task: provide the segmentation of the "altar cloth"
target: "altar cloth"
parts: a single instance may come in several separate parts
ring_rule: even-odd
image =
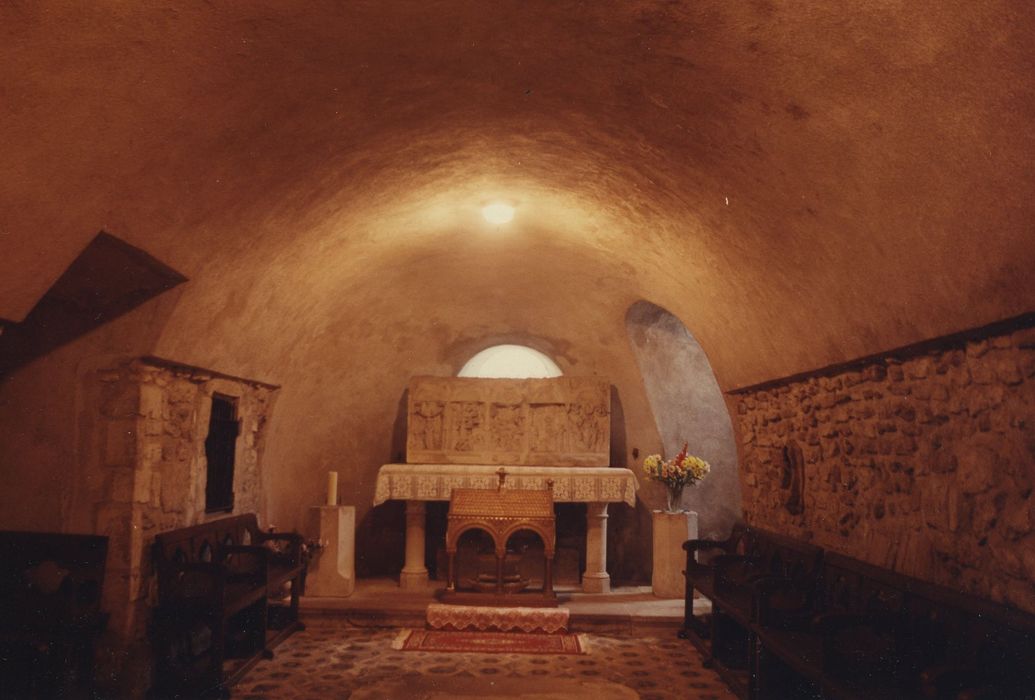
[[[602,467],[557,467],[514,465],[407,464],[385,464],[379,470],[375,488],[374,505],[379,505],[388,500],[448,501],[454,488],[481,489],[494,489],[499,483],[499,469],[505,469],[505,489],[540,490],[548,488],[548,480],[553,480],[553,501],[558,502],[578,502],[595,503],[622,502],[635,507],[638,482],[630,469]]]
[[[453,605],[433,603],[428,606],[426,614],[426,623],[428,628],[458,631],[481,631],[514,632],[552,634],[567,632],[570,611],[566,608],[497,607],[487,606]]]

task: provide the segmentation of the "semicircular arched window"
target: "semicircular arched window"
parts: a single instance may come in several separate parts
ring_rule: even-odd
[[[546,378],[562,376],[562,372],[555,362],[548,356],[530,347],[510,344],[504,344],[486,348],[472,357],[458,373],[458,377],[499,378]]]

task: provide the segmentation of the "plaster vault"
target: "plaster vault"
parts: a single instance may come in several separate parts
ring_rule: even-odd
[[[76,498],[61,475],[83,462],[81,394],[84,371],[144,356],[277,387],[276,410],[265,430],[260,511],[278,527],[299,527],[306,507],[319,501],[325,470],[342,472],[342,499],[359,504],[367,551],[397,552],[402,545],[369,508],[377,465],[397,459],[403,390],[413,374],[453,375],[474,352],[492,343],[535,343],[568,375],[598,375],[612,381],[623,426],[613,464],[625,466],[663,446],[626,327],[626,310],[644,298],[668,310],[699,342],[724,393],[1031,313],[1035,308],[1035,173],[1030,166],[1035,149],[1035,6],[1009,1],[827,4],[783,2],[459,3],[286,3],[263,0],[240,5],[7,3],[0,9],[0,154],[0,323],[13,331],[100,230],[142,249],[187,280],[5,375],[0,389],[1,461],[27,484],[0,496],[8,528],[69,529]],[[494,227],[479,215],[482,204],[499,197],[516,205],[515,221]],[[385,562],[366,561],[360,572],[381,573]]]

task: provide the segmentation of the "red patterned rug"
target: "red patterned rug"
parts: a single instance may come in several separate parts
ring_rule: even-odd
[[[492,653],[563,654],[574,655],[586,653],[585,646],[579,635],[573,634],[543,634],[433,630],[403,630],[392,643],[393,648],[409,651]]]

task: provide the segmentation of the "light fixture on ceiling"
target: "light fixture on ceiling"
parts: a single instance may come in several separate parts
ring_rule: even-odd
[[[504,202],[494,202],[483,206],[482,211],[483,217],[490,223],[496,225],[501,225],[509,222],[514,218],[515,209],[513,206]]]

